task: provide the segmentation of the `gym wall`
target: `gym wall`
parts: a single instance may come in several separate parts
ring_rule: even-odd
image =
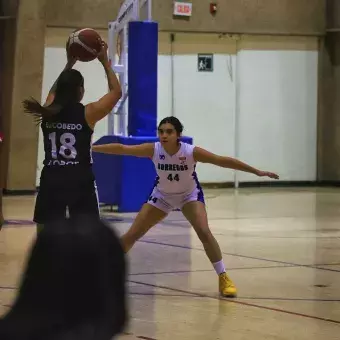
[[[1,117],[3,122],[4,138],[0,165],[5,176],[5,188],[11,190],[35,190],[36,166],[38,139],[38,130],[31,118],[23,113],[21,103],[23,99],[32,96],[40,99],[41,93],[41,85],[43,69],[44,40],[46,23],[45,16],[45,0],[3,0],[4,16],[10,17],[3,19],[4,35],[1,52],[3,61],[3,72],[1,72]]]
[[[270,166],[273,170],[282,171],[288,180],[316,179],[316,137],[315,126],[317,81],[314,71],[318,61],[318,37],[325,31],[324,0],[270,0],[252,1],[226,0],[219,3],[219,11],[215,18],[209,14],[209,1],[193,0],[193,18],[176,20],[172,16],[172,0],[153,1],[154,18],[160,22],[159,99],[159,119],[173,112],[183,121],[188,135],[193,135],[197,143],[215,152],[242,157],[256,165]],[[82,0],[72,3],[68,1],[34,0],[29,10],[22,7],[22,13],[31,13],[18,18],[20,22],[25,17],[29,22],[34,20],[38,33],[27,32],[36,45],[34,58],[30,53],[25,53],[26,73],[35,74],[36,81],[25,82],[25,77],[21,78],[24,89],[16,103],[20,103],[25,96],[44,97],[53,77],[58,75],[58,65],[63,66],[65,34],[78,27],[89,26],[106,31],[108,20],[114,20],[121,1]],[[39,134],[30,120],[25,117],[21,122],[32,135],[30,142],[26,139],[19,147],[26,157],[17,157],[14,149],[8,154],[9,164],[1,164],[7,168],[7,190],[34,189],[37,180],[36,167],[32,166]],[[263,163],[265,153],[261,147],[274,143],[267,134],[264,142],[257,141],[257,136],[263,132],[263,127],[254,125],[250,118],[255,118],[259,113],[261,118],[256,121],[275,125],[275,131],[281,132],[277,144],[281,143],[284,136],[284,150],[275,150],[275,144],[271,150],[275,157],[266,157],[267,163]],[[234,180],[232,172],[203,165],[199,169],[202,182],[222,182]],[[290,157],[289,152],[295,149],[286,141],[293,141],[293,136],[297,142],[303,140],[302,149],[307,155],[303,160],[298,175],[287,163],[297,158],[296,154]],[[214,72],[210,74],[197,74],[197,53],[214,53]],[[91,84],[87,82],[87,100],[95,99],[105,84],[103,76],[103,83],[96,83],[96,88],[91,89]],[[84,74],[100,77],[100,65],[82,65]],[[12,173],[11,158],[18,159],[18,170],[26,169],[26,174]],[[39,88],[43,73],[43,59],[45,66],[43,91],[34,90],[32,83]],[[97,129],[95,138],[107,132],[104,121]],[[19,105],[6,114],[24,116]],[[195,93],[206,94],[199,104],[192,100]],[[20,48],[24,49],[26,30],[21,30]],[[182,69],[188,70],[192,76],[181,80]],[[171,47],[169,36],[172,31],[177,34]],[[250,39],[253,34],[258,36],[245,47],[244,42]],[[204,81],[211,90],[207,95],[203,89]],[[46,26],[46,40],[40,38]],[[241,34],[228,36],[220,33],[237,33]],[[172,87],[171,61],[174,69]],[[298,93],[303,87],[303,95],[298,98]],[[256,151],[253,155],[248,151],[250,147]],[[9,139],[16,140],[18,135],[12,135]],[[283,94],[282,89],[292,88]],[[53,67],[46,66],[53,60]],[[31,160],[29,169],[26,158]],[[279,78],[280,84],[273,87]],[[208,132],[205,127],[212,125]],[[275,107],[280,105],[280,113]],[[237,111],[239,119],[235,122]],[[294,119],[298,115],[298,124]],[[177,92],[173,97],[172,90]],[[169,55],[172,47],[173,55]]]
[[[321,40],[320,49],[319,75],[318,120],[318,179],[332,182],[334,181],[339,182],[340,178],[340,98],[339,94],[340,92],[340,1],[336,0],[327,0],[327,9],[326,13],[327,21],[327,33],[324,39]]]
[[[159,76],[158,121],[167,116],[174,114],[183,122],[186,135],[193,136],[196,144],[217,153],[237,157],[256,166],[272,169],[280,173],[282,181],[316,181],[316,145],[318,39],[313,37],[283,37],[236,35],[230,36],[211,33],[176,33],[171,40],[171,33],[162,31],[159,35]],[[46,36],[45,60],[42,95],[44,99],[49,89],[66,61],[64,45],[70,29],[48,28]],[[98,99],[106,89],[106,82],[101,65],[97,61],[89,63],[79,63],[76,67],[85,75],[86,87],[84,103]],[[222,183],[235,181],[234,175],[232,171],[205,164],[199,164],[198,169],[202,183]],[[197,72],[197,53],[214,53],[214,71],[210,73]],[[96,127],[94,141],[107,133],[107,118]],[[40,174],[43,157],[43,145],[40,137],[38,161],[37,184]],[[238,172],[237,176],[240,181],[257,181],[257,177]],[[106,37],[107,31],[101,31],[102,37]]]
[[[209,0],[187,0],[193,4],[193,16],[189,20],[172,18],[173,6],[173,0],[153,0],[153,16],[160,24],[160,29],[165,31],[218,32],[259,34],[305,34],[310,35],[323,34],[325,26],[324,10],[325,6],[325,0],[229,0],[218,1],[218,12],[214,18],[209,12]],[[114,20],[122,0],[79,0],[75,2],[67,0],[47,0],[47,25],[55,27],[81,27],[88,26],[106,29],[108,21]]]

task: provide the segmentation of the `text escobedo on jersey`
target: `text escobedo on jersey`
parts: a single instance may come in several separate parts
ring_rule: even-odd
[[[46,124],[46,128],[49,129],[69,130],[78,130],[78,131],[82,130],[83,127],[82,124],[78,124],[60,123],[53,123],[47,122]]]

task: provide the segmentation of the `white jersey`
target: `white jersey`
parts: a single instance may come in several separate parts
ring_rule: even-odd
[[[181,142],[180,150],[175,155],[171,156],[165,151],[160,142],[155,142],[153,160],[157,174],[155,186],[163,195],[181,195],[193,192],[195,189],[200,187],[195,170],[196,163],[193,156],[194,146],[186,143]]]

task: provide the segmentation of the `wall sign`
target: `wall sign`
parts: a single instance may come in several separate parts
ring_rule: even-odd
[[[174,12],[173,14],[177,16],[191,16],[192,14],[192,3],[184,2],[179,2],[175,1],[174,4]]]
[[[213,72],[213,54],[198,54],[198,71],[201,72]]]

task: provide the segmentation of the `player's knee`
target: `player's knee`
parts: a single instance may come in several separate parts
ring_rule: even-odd
[[[211,230],[210,232],[209,228],[200,228],[197,230],[197,234],[200,240],[203,244],[208,243],[211,241],[212,237]]]

